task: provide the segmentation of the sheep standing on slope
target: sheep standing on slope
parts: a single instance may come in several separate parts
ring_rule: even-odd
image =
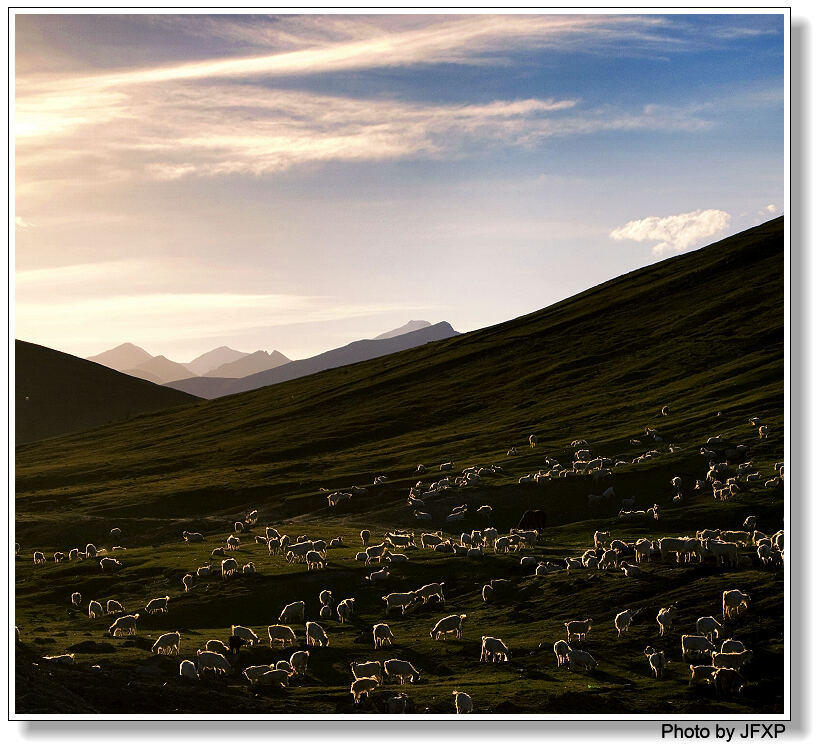
[[[166,597],[152,599],[145,607],[145,611],[150,614],[164,613],[168,613],[168,604],[170,600],[170,596],[164,596]]]
[[[190,592],[193,586],[194,578],[191,574],[187,574],[182,578],[182,582],[184,586],[185,592]]]
[[[644,652],[648,659],[654,679],[662,678],[666,661],[663,651],[657,651],[650,645],[645,648]]]
[[[136,635],[137,629],[137,621],[141,615],[139,614],[128,615],[122,616],[115,620],[109,629],[109,634],[114,637],[118,636],[118,632],[122,634],[131,634]]]
[[[743,609],[747,610],[751,600],[750,596],[737,589],[724,591],[722,597],[723,619],[729,619],[733,615],[739,614]]]
[[[119,601],[115,600],[108,600],[106,604],[106,614],[125,613],[125,609]]]
[[[584,620],[578,620],[566,622],[564,626],[566,627],[568,641],[570,642],[572,638],[572,635],[576,635],[578,641],[582,639],[590,632],[592,626],[593,620],[589,618]]]
[[[531,434],[528,439],[529,439],[529,446],[534,449],[537,445],[537,437],[535,434]]]
[[[675,606],[671,606],[666,608],[661,608],[658,613],[656,619],[659,625],[659,636],[664,636],[673,619],[673,615],[677,610]]]
[[[80,592],[74,592],[71,596],[71,602],[75,607],[79,608],[82,602],[82,596]]]
[[[166,633],[158,637],[151,649],[154,654],[170,654],[173,652],[179,653],[181,637],[179,632],[173,632],[169,633]]]
[[[497,638],[488,636],[482,636],[482,642],[480,662],[488,662],[490,656],[491,662],[506,661],[510,661],[510,653],[509,648],[505,645],[503,641]]]
[[[392,645],[392,643],[394,636],[388,624],[383,623],[378,623],[373,626],[373,631],[374,649]]]
[[[96,618],[99,616],[103,616],[104,612],[102,604],[95,600],[89,602],[88,610],[88,614],[89,618]]]
[[[457,714],[467,714],[472,712],[473,708],[473,703],[471,698],[467,693],[455,690],[451,693],[455,696],[455,706]]]
[[[638,612],[638,610],[633,610],[629,609],[621,612],[616,615],[614,622],[618,633],[618,637],[620,637],[623,631],[628,631],[633,618]]]
[[[310,621],[306,623],[306,645],[315,645],[319,647],[327,647],[329,642],[328,636],[322,626],[316,622]]]
[[[557,666],[560,667],[566,664],[568,659],[568,653],[570,652],[571,648],[567,641],[561,640],[554,643],[554,652],[557,658]]]
[[[354,699],[354,704],[357,705],[364,696],[369,696],[372,691],[380,685],[377,679],[373,677],[363,677],[355,680],[350,687],[350,692]]]
[[[180,663],[179,670],[179,675],[183,678],[194,679],[198,678],[198,674],[196,666],[193,661],[188,660],[184,660]]]

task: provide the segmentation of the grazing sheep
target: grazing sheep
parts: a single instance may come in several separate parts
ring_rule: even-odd
[[[593,535],[594,544],[596,549],[600,548],[600,546],[604,548],[608,539],[610,536],[610,531],[595,531]]]
[[[165,597],[153,599],[145,606],[145,611],[150,614],[163,613],[168,613],[168,604],[170,600],[170,596],[165,596]]]
[[[128,615],[122,616],[115,620],[113,624],[109,628],[109,634],[114,637],[118,636],[118,632],[122,634],[132,634],[136,635],[137,629],[137,621],[141,615],[139,614]]]
[[[385,661],[383,665],[386,681],[391,677],[395,677],[399,679],[401,685],[405,684],[406,678],[412,683],[420,682],[420,675],[417,669],[408,661],[396,659],[390,659]]]
[[[621,612],[616,615],[614,621],[618,634],[618,639],[623,631],[628,631],[633,618],[638,612],[638,610],[633,610],[629,609]]]
[[[239,637],[249,642],[255,646],[259,644],[259,638],[250,628],[240,625],[231,625],[231,633],[232,637]]]
[[[751,596],[737,589],[729,590],[723,592],[722,601],[722,605],[723,611],[722,615],[723,619],[729,619],[731,616],[739,614],[744,609],[746,611],[750,604]]]
[[[275,669],[275,664],[264,664],[247,667],[242,672],[243,676],[253,685],[256,685],[259,681],[261,676],[268,671]]]
[[[648,659],[654,678],[659,678],[663,676],[664,669],[666,662],[663,651],[657,651],[650,645],[645,648],[644,652]]]
[[[450,632],[455,632],[457,640],[461,638],[463,622],[467,615],[463,614],[455,614],[444,617],[437,622],[430,632],[430,636],[434,639],[440,640],[440,635],[444,637]]]
[[[304,601],[296,601],[285,606],[278,618],[278,622],[287,624],[296,623],[301,623],[305,621],[305,605]]]
[[[529,439],[529,446],[534,449],[537,445],[537,437],[535,434],[531,434],[528,439]]]
[[[725,639],[721,645],[720,652],[723,653],[740,653],[745,651],[745,646],[741,641],[730,639]]]
[[[726,694],[734,691],[739,692],[744,685],[744,681],[738,672],[731,668],[717,668],[713,674],[713,678],[717,694]]]
[[[445,601],[444,590],[445,582],[426,584],[413,593],[425,604],[433,597],[438,597],[441,603]]]
[[[391,593],[381,599],[386,602],[386,614],[387,616],[392,608],[400,607],[403,614],[417,601],[417,595],[415,591],[402,593],[399,592]]]
[[[567,665],[569,669],[573,669],[574,666],[581,665],[585,671],[590,671],[596,669],[598,664],[591,654],[583,650],[577,650],[571,649],[568,654]]]
[[[383,664],[378,661],[369,661],[361,663],[350,662],[350,668],[355,679],[370,677],[375,678],[380,683],[382,683]]]
[[[35,565],[44,564],[46,560],[44,554],[40,551],[35,551],[33,554],[33,564]]]
[[[305,559],[308,570],[317,569],[322,569],[325,565],[325,561],[322,554],[318,551],[314,550],[308,550],[305,555]]]
[[[221,574],[222,578],[226,578],[230,577],[237,571],[238,567],[236,560],[233,558],[227,558],[222,561],[221,566]]]
[[[193,586],[194,581],[194,577],[190,574],[186,574],[182,579],[182,584],[183,582],[185,592],[190,592]]]
[[[204,536],[200,533],[187,531],[183,531],[182,535],[186,543],[197,542],[204,542]]]
[[[325,631],[319,623],[310,621],[306,623],[306,643],[308,646],[315,645],[319,647],[328,647],[329,639]]]
[[[390,629],[389,625],[382,623],[378,623],[373,626],[373,637],[375,650],[381,647],[392,645],[392,641],[394,636]]]
[[[758,429],[759,438],[764,439],[768,437],[769,429],[767,425],[761,425]]]
[[[553,647],[557,660],[557,666],[560,667],[567,664],[568,659],[568,655],[571,650],[569,643],[565,640],[560,640],[555,642]]]
[[[89,602],[88,610],[88,614],[89,618],[96,618],[99,616],[103,616],[104,612],[102,604],[95,600]]]
[[[590,631],[592,626],[593,620],[589,618],[584,620],[575,620],[567,622],[563,625],[566,627],[568,641],[570,642],[572,635],[576,635],[578,641],[586,636]]]
[[[207,670],[211,670],[216,673],[227,673],[231,671],[231,666],[225,656],[219,653],[208,651],[197,650],[196,654],[197,656],[198,672],[202,673]]]
[[[364,696],[369,696],[372,691],[380,685],[376,678],[372,677],[363,677],[355,680],[350,687],[350,692],[354,699],[354,704],[357,705]]]
[[[96,546],[90,543],[86,545],[85,554],[85,559],[97,557],[98,552]]]
[[[713,617],[709,616],[705,616],[697,619],[696,626],[696,633],[708,637],[713,643],[714,637],[720,637],[724,626]]]
[[[472,712],[473,708],[473,703],[471,698],[467,693],[455,690],[451,693],[455,696],[455,706],[457,714],[467,714]]]
[[[289,665],[294,672],[298,674],[305,675],[307,672],[308,663],[310,654],[308,651],[301,650],[299,651],[295,651],[291,656],[289,660]]]
[[[705,636],[695,635],[681,635],[682,658],[685,660],[686,655],[693,653],[699,655],[709,655],[715,651],[712,641]]]
[[[200,567],[196,571],[196,577],[202,577],[209,576],[212,571],[211,565],[205,565]]]
[[[506,661],[510,661],[510,653],[509,648],[505,645],[503,641],[495,637],[483,636],[482,642],[480,662],[487,662],[490,656],[491,662]]]
[[[159,636],[155,642],[151,649],[153,654],[171,654],[172,652],[179,653],[181,637],[179,632],[170,632]]]
[[[752,660],[754,654],[749,650],[744,650],[740,652],[714,652],[712,655],[712,665],[717,668],[732,668],[738,671]]]
[[[275,685],[284,688],[288,686],[288,680],[292,674],[289,666],[289,669],[274,669],[266,671],[257,677],[257,683],[268,686]]]
[[[193,661],[189,660],[184,660],[180,662],[179,671],[179,675],[183,678],[194,679],[198,678],[197,668]]]
[[[348,598],[340,602],[337,607],[337,614],[340,622],[345,623],[353,616],[355,598]]]
[[[253,562],[249,562],[243,565],[242,572],[244,574],[256,574],[256,568]]]
[[[228,654],[230,651],[229,647],[219,639],[211,639],[206,642],[205,650],[224,654]]]
[[[295,633],[291,627],[279,624],[275,624],[268,626],[269,646],[273,648],[274,641],[280,643],[279,647],[284,647],[298,641]]]
[[[125,613],[125,610],[121,603],[115,600],[108,600],[106,604],[106,614]]]
[[[717,669],[710,665],[690,665],[690,675],[689,686],[692,686],[695,681],[699,683],[712,683],[714,674]]]
[[[74,592],[71,596],[71,601],[74,606],[79,608],[82,602],[82,596],[80,592]]]

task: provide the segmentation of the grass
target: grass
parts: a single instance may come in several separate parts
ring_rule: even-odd
[[[228,712],[351,712],[349,661],[376,657],[368,632],[375,621],[388,621],[396,635],[395,646],[378,657],[409,658],[424,674],[422,683],[404,687],[418,712],[453,712],[453,688],[469,692],[479,713],[762,713],[783,711],[783,572],[759,567],[747,551],[740,569],[650,563],[643,579],[629,579],[614,571],[580,570],[542,578],[523,575],[515,553],[472,560],[418,550],[383,583],[369,583],[363,565],[354,561],[361,529],[416,528],[405,501],[417,464],[502,465],[503,473],[426,505],[437,529],[455,504],[492,505],[491,523],[504,532],[530,507],[545,507],[549,524],[532,555],[558,561],[589,547],[596,528],[626,540],[693,533],[703,527],[736,528],[751,513],[770,534],[783,526],[783,491],[754,484],[726,504],[692,491],[682,504],[672,504],[671,476],[680,474],[689,488],[707,469],[699,448],[709,436],[721,434],[727,446],[750,444],[755,468],[770,476],[783,453],[783,231],[781,218],[697,251],[636,271],[541,311],[481,331],[267,388],[131,419],[127,422],[17,447],[16,539],[26,551],[17,560],[16,615],[26,656],[75,651],[78,665],[71,670],[54,666],[45,698],[24,685],[37,684],[46,666],[18,666],[18,711],[201,712],[204,697],[218,699]],[[329,649],[312,648],[308,676],[286,692],[251,694],[240,676],[181,685],[174,676],[179,658],[151,656],[149,649],[157,634],[180,629],[185,658],[212,637],[226,638],[231,624],[251,625],[261,637],[286,602],[305,599],[309,618],[317,618],[320,589],[357,600],[353,623],[328,622]],[[718,700],[711,688],[688,687],[687,667],[678,656],[678,639],[700,615],[720,615],[722,590],[736,586],[751,593],[754,607],[727,630],[755,652],[743,694]],[[259,574],[224,581],[214,578],[183,595],[180,577],[203,563],[246,510],[258,507],[262,525],[326,540],[342,534],[347,548],[330,551],[327,569],[309,572],[244,539],[237,561],[255,560]],[[611,481],[619,497],[636,496],[637,507],[662,506],[659,522],[616,518],[619,502],[589,508],[586,496],[606,488],[587,476],[519,486],[516,477],[543,467],[546,454],[569,466],[572,439],[586,438],[594,453],[629,460],[656,445],[642,435],[649,424],[680,449],[642,464],[618,467]],[[142,618],[137,638],[104,638],[108,625],[68,611],[74,590],[98,601],[116,597],[129,610],[140,610],[151,597],[172,594],[168,616]],[[122,571],[105,577],[91,561],[33,567],[30,553],[107,543],[108,528],[123,527]],[[591,616],[595,627],[583,645],[600,663],[595,672],[570,674],[558,669],[551,645],[564,636],[563,621]],[[447,599],[408,614],[384,616],[379,596],[443,580]],[[446,613],[467,613],[463,640],[433,641],[427,632]],[[479,663],[481,635],[501,637],[514,652],[510,664]],[[648,644],[660,645],[672,661],[664,680],[654,681],[642,650]],[[479,589],[496,576],[515,582],[511,597],[483,605]],[[368,493],[330,510],[321,487],[337,490],[354,484],[369,486]],[[658,639],[655,612],[677,600],[674,634]],[[627,634],[617,640],[612,617],[628,607],[643,609]],[[278,657],[265,646],[241,653],[240,668]],[[756,414],[770,424],[770,438],[761,442],[746,419]],[[381,697],[400,690],[384,687],[356,710],[380,711]],[[181,543],[182,529],[202,531],[209,538],[204,546]],[[486,525],[472,512],[451,534]],[[531,432],[540,436],[538,450],[526,447]],[[371,484],[380,472],[390,478],[381,488]],[[426,483],[446,474],[428,469]],[[108,675],[105,687],[93,663]],[[505,457],[514,443],[521,455]]]

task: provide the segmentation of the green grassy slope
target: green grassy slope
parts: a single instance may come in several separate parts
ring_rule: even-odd
[[[141,379],[125,375],[98,364],[35,344],[15,340],[15,405],[16,413],[15,434],[18,445],[72,432],[81,432],[107,423],[124,421],[138,414],[167,409],[197,401],[195,397],[149,383]]]
[[[492,505],[491,524],[505,532],[529,507],[545,507],[550,520],[532,555],[557,562],[590,547],[593,530],[607,528],[616,539],[692,534],[702,527],[737,529],[746,515],[757,514],[760,528],[771,533],[784,526],[782,489],[751,483],[740,496],[719,504],[708,492],[688,491],[684,502],[673,503],[670,477],[704,478],[707,462],[698,452],[708,436],[723,435],[725,447],[750,444],[754,466],[766,478],[783,454],[783,239],[781,218],[701,250],[639,270],[531,315],[451,340],[286,383],[17,449],[16,539],[24,546],[17,563],[17,615],[27,659],[46,653],[77,652],[77,665],[71,672],[50,666],[53,679],[103,712],[202,712],[204,698],[218,698],[228,712],[351,712],[349,661],[406,657],[423,670],[423,683],[405,686],[418,711],[453,712],[452,689],[468,690],[480,712],[619,713],[761,713],[782,711],[783,568],[761,568],[748,550],[739,569],[651,562],[639,580],[616,571],[580,570],[539,579],[522,574],[518,553],[470,560],[419,550],[384,583],[367,583],[363,565],[354,561],[359,529],[440,528],[453,505]],[[286,693],[266,692],[252,700],[240,676],[181,686],[173,677],[178,657],[154,657],[147,651],[157,634],[179,629],[185,658],[213,636],[226,639],[230,624],[253,626],[261,636],[286,602],[305,599],[310,619],[318,617],[317,595],[324,587],[358,600],[353,623],[326,622],[332,646],[312,651],[309,674]],[[726,629],[755,652],[743,694],[718,699],[711,688],[689,687],[687,667],[677,654],[679,634],[692,632],[697,615],[720,615],[722,589],[746,589],[754,600],[751,611]],[[259,574],[226,581],[212,579],[183,595],[180,577],[202,563],[251,506],[280,531],[319,539],[342,535],[347,547],[330,551],[326,570],[312,572],[270,556],[245,533],[237,561],[255,561]],[[662,518],[617,519],[618,501],[589,506],[586,495],[605,489],[589,475],[519,486],[516,477],[542,467],[547,454],[569,466],[574,438],[587,438],[594,453],[629,460],[609,479],[619,498],[635,496],[637,508],[660,504]],[[462,466],[498,463],[504,472],[427,503],[433,523],[415,523],[405,501],[418,462],[433,466],[450,458]],[[142,620],[137,638],[104,638],[107,625],[67,611],[73,590],[95,599],[117,598],[132,612],[156,595],[172,595],[169,615]],[[31,550],[67,550],[90,541],[105,546],[111,525],[124,528],[121,572],[104,577],[93,562],[32,566]],[[600,663],[595,672],[570,674],[558,669],[550,645],[564,635],[564,620],[592,616],[595,628],[583,645]],[[381,611],[379,596],[445,580],[446,603],[431,603],[406,617]],[[467,613],[463,640],[435,642],[427,634],[440,615]],[[390,481],[331,510],[321,489],[369,484],[379,472]],[[510,664],[479,664],[480,636],[500,636],[513,650]],[[377,654],[364,634],[377,621],[389,621],[397,639],[392,650]],[[649,643],[662,648],[673,662],[662,681],[652,680],[642,649]],[[679,448],[639,465],[630,459],[658,445],[642,434],[649,424]],[[496,576],[512,579],[514,595],[483,605],[479,589]],[[659,607],[677,601],[679,609],[673,634],[659,639],[654,616]],[[612,617],[625,607],[642,608],[629,632],[617,640]],[[18,710],[57,711],[71,699],[57,696],[46,703],[18,700]],[[242,654],[239,666],[270,662],[280,656],[261,646]],[[770,425],[770,438],[761,441],[746,419],[757,414]],[[488,525],[471,511],[449,534]],[[180,543],[185,528],[208,534],[203,546]],[[379,712],[381,696],[357,709]],[[531,432],[541,438],[538,450],[526,446]],[[103,684],[91,664],[100,664],[107,678]],[[400,692],[399,686],[380,688],[380,696]],[[426,483],[446,474],[429,468]],[[505,456],[514,443],[520,456]]]

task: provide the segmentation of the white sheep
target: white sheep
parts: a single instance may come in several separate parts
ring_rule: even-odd
[[[560,667],[566,664],[568,659],[568,654],[571,650],[569,643],[565,640],[560,640],[555,642],[553,647],[555,655],[557,658],[557,666]]]
[[[89,618],[96,618],[99,616],[103,616],[104,612],[102,604],[95,600],[89,602],[88,610],[88,614]]]
[[[196,650],[198,668],[198,672],[201,673],[207,670],[211,670],[217,673],[227,673],[231,671],[231,665],[224,655],[216,652]]]
[[[306,622],[306,645],[315,645],[321,647],[328,647],[329,639],[325,631],[319,623],[311,621]]]
[[[252,685],[258,684],[262,675],[268,671],[275,669],[275,664],[263,664],[261,665],[249,666],[242,671],[243,675]]]
[[[170,632],[159,636],[155,642],[151,649],[154,654],[171,654],[171,652],[179,653],[180,644],[181,640],[181,636],[179,632]]]
[[[292,674],[290,667],[287,669],[273,669],[266,671],[257,677],[257,683],[263,685],[269,686],[274,685],[284,688],[288,686],[288,680]]]
[[[605,547],[606,543],[610,536],[610,531],[594,531],[593,537],[595,548]]]
[[[455,614],[441,618],[435,625],[430,632],[430,636],[434,639],[439,640],[442,634],[443,639],[448,633],[452,632],[456,633],[456,638],[461,639],[463,622],[467,615],[463,614]]]
[[[236,572],[238,568],[238,564],[234,558],[230,557],[222,560],[221,565],[221,574],[222,578],[230,577]]]
[[[451,693],[455,696],[455,706],[457,714],[467,714],[472,712],[473,708],[473,703],[471,698],[467,693],[455,690]]]
[[[564,623],[565,628],[566,626],[567,638],[570,643],[572,635],[576,635],[578,641],[582,639],[590,632],[592,626],[593,620],[590,618],[583,620],[575,620]]]
[[[303,650],[293,652],[289,660],[289,664],[293,671],[304,676],[307,672],[307,670],[310,652]]]
[[[715,649],[711,640],[704,636],[696,635],[681,635],[682,658],[685,660],[686,655],[693,653],[700,655],[708,655],[714,652]]]
[[[349,663],[354,679],[370,677],[377,679],[382,684],[383,664],[378,661],[367,661],[362,663],[354,662]]]
[[[673,606],[660,608],[656,618],[659,625],[659,636],[664,636],[668,628],[670,627],[674,614],[677,610],[675,606]]]
[[[386,614],[387,616],[392,608],[400,607],[403,614],[417,601],[417,596],[415,591],[401,593],[399,592],[391,593],[381,598],[386,604]]]
[[[285,647],[298,641],[295,633],[292,628],[286,625],[275,624],[268,626],[269,646],[273,648],[274,641],[280,642],[280,647]]]
[[[190,592],[193,586],[194,581],[194,577],[190,574],[186,574],[182,579],[182,584],[183,582],[185,592]]]
[[[618,634],[618,639],[623,631],[628,631],[633,618],[639,611],[628,609],[621,612],[616,615],[614,621]]]
[[[164,596],[166,597],[151,599],[145,607],[145,611],[150,614],[163,613],[168,613],[168,604],[170,600],[170,596]]]
[[[391,646],[394,636],[390,629],[389,625],[382,623],[373,625],[373,637],[375,650],[380,647]]]
[[[74,592],[71,596],[71,601],[74,606],[79,608],[82,602],[82,596],[80,592]]]
[[[248,641],[255,646],[259,644],[259,638],[250,628],[240,625],[231,625],[231,635],[241,638]]]
[[[488,636],[482,636],[482,643],[480,661],[487,662],[490,656],[491,662],[504,661],[506,662],[510,660],[510,650],[501,639]]]
[[[385,661],[383,665],[386,681],[391,677],[395,677],[399,679],[401,685],[404,685],[407,678],[412,683],[420,681],[420,675],[417,669],[408,661],[396,659],[390,659]]]
[[[186,543],[197,542],[204,542],[204,536],[200,533],[187,531],[183,531],[182,535]]]
[[[438,597],[441,603],[445,601],[444,590],[444,581],[439,583],[430,583],[423,586],[415,591],[415,595],[425,604],[433,597]]]
[[[123,634],[132,634],[136,635],[137,627],[137,620],[141,617],[139,613],[135,614],[122,616],[115,620],[109,628],[109,634],[115,638],[119,632]]]
[[[350,692],[354,699],[354,704],[357,705],[364,696],[369,696],[372,691],[380,685],[377,679],[373,677],[357,678],[350,686]]]
[[[744,650],[740,652],[714,652],[712,655],[712,665],[717,668],[731,668],[738,671],[752,660],[753,654],[751,650]]]
[[[709,616],[704,616],[697,619],[696,624],[696,630],[697,634],[707,636],[713,643],[714,637],[720,637],[724,626],[713,617]]]
[[[761,425],[758,429],[759,438],[764,439],[768,437],[769,429],[767,425]]]
[[[33,564],[35,565],[44,564],[46,560],[43,552],[39,551],[35,551],[33,554]]]
[[[569,669],[573,669],[574,666],[581,665],[585,671],[590,671],[596,669],[598,664],[592,655],[586,651],[573,649],[569,651],[567,658],[567,665]]]
[[[245,574],[256,574],[256,568],[252,560],[244,565],[243,564],[242,573]]]
[[[85,559],[97,557],[98,552],[96,546],[90,543],[86,545],[85,552]]]
[[[722,642],[720,650],[721,653],[739,653],[744,652],[746,648],[742,642],[734,639],[727,639]]]
[[[51,656],[43,656],[41,660],[47,661],[53,664],[66,665],[73,665],[75,656],[73,653],[68,653],[64,654]]]
[[[318,551],[313,549],[306,551],[305,558],[308,570],[317,569],[322,569],[325,565],[325,561],[322,554]]]
[[[125,609],[119,601],[115,600],[108,600],[106,604],[106,614],[125,613]]]
[[[226,548],[229,550],[236,550],[240,548],[241,543],[239,538],[231,534],[226,540]]]
[[[354,611],[354,606],[355,598],[348,598],[340,602],[337,607],[337,613],[340,623],[346,623],[350,619]]]
[[[750,606],[751,596],[737,589],[723,591],[722,599],[723,619],[728,619],[732,616],[740,613],[742,609],[746,610]]]
[[[180,677],[185,678],[194,679],[198,678],[197,668],[193,661],[189,660],[184,660],[180,662],[179,673]]]
[[[664,668],[666,664],[665,656],[663,651],[657,651],[650,645],[645,648],[644,652],[648,659],[651,670],[654,678],[661,678],[664,674]]]
[[[205,565],[197,568],[196,573],[196,577],[201,577],[210,576],[213,570],[210,564],[209,565]]]

